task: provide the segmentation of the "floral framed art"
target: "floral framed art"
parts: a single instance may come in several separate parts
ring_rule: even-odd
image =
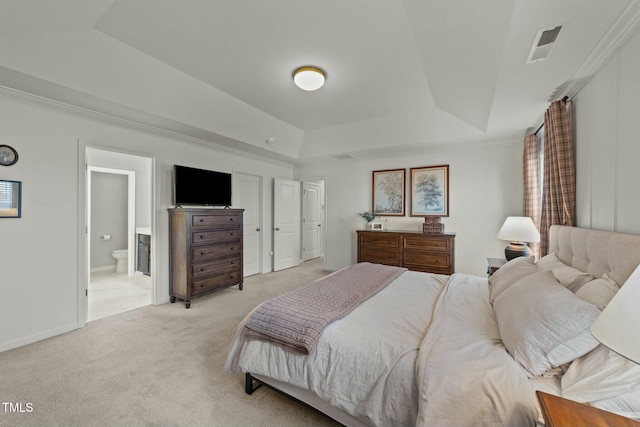
[[[410,179],[411,209],[410,216],[421,216],[425,217],[430,216],[449,217],[449,165],[439,165],[435,166],[410,168]]]
[[[383,216],[405,216],[405,193],[406,169],[392,169],[386,170],[373,171],[372,175],[373,211],[376,215]]]

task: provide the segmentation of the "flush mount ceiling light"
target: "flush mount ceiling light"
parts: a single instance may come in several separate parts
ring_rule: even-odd
[[[324,85],[325,79],[325,73],[320,69],[316,67],[308,66],[298,68],[293,74],[294,83],[299,87],[304,90],[309,91],[313,91],[318,89]]]

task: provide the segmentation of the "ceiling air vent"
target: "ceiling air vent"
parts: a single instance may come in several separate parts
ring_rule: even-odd
[[[535,38],[530,50],[526,63],[528,64],[545,59],[548,55],[562,27],[563,26],[557,26],[555,27],[545,28],[538,30]]]

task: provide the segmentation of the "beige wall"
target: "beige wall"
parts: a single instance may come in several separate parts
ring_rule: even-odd
[[[296,167],[295,178],[301,180],[320,177],[326,178],[326,266],[331,269],[338,269],[357,261],[356,229],[364,227],[364,221],[357,213],[372,209],[372,171],[389,169],[406,168],[407,183],[409,187],[409,168],[414,167],[448,164],[450,168],[450,216],[443,219],[446,231],[456,232],[456,271],[485,276],[487,266],[486,257],[503,257],[506,243],[496,239],[496,234],[506,216],[522,214],[522,141],[510,141],[501,143],[459,146],[454,148],[445,146],[371,159],[337,161],[329,163]],[[407,197],[406,217],[387,217],[388,229],[421,230],[423,219],[408,216],[409,202]]]
[[[574,98],[576,127],[577,187],[577,222],[578,226],[623,232],[640,233],[640,134],[638,127],[640,116],[640,32],[636,32],[624,45],[615,52],[599,71],[579,92]]]
[[[262,214],[266,225],[271,223],[272,177],[292,178],[293,169],[291,165],[247,155],[228,149],[219,149],[212,144],[186,140],[158,131],[70,111],[59,106],[19,99],[0,95],[0,143],[11,145],[19,151],[19,163],[0,169],[0,178],[23,181],[22,219],[0,219],[0,351],[26,344],[83,326],[84,282],[84,166],[85,147],[95,147],[153,158],[154,174],[151,217],[155,220],[156,232],[153,240],[154,262],[152,275],[156,281],[154,301],[158,303],[168,302],[168,253],[167,208],[172,207],[171,173],[174,163],[229,172],[245,172],[263,176],[263,192],[265,204]],[[262,249],[263,271],[271,271],[269,251],[271,247],[270,235],[264,235]]]

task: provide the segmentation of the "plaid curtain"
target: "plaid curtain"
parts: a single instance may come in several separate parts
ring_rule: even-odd
[[[548,231],[551,225],[564,225],[571,226],[575,225],[576,207],[576,181],[574,151],[569,116],[566,103],[562,101],[557,101],[552,103],[545,113],[544,126],[545,130],[544,143],[544,170],[542,207],[540,225],[541,240],[540,245],[540,257],[548,254]]]
[[[523,211],[523,215],[531,218],[539,231],[540,228],[540,203],[538,157],[538,140],[536,134],[531,134],[526,136],[524,140],[523,163],[523,190],[524,194]],[[540,256],[540,247],[538,243],[533,242],[528,245],[537,260]]]

